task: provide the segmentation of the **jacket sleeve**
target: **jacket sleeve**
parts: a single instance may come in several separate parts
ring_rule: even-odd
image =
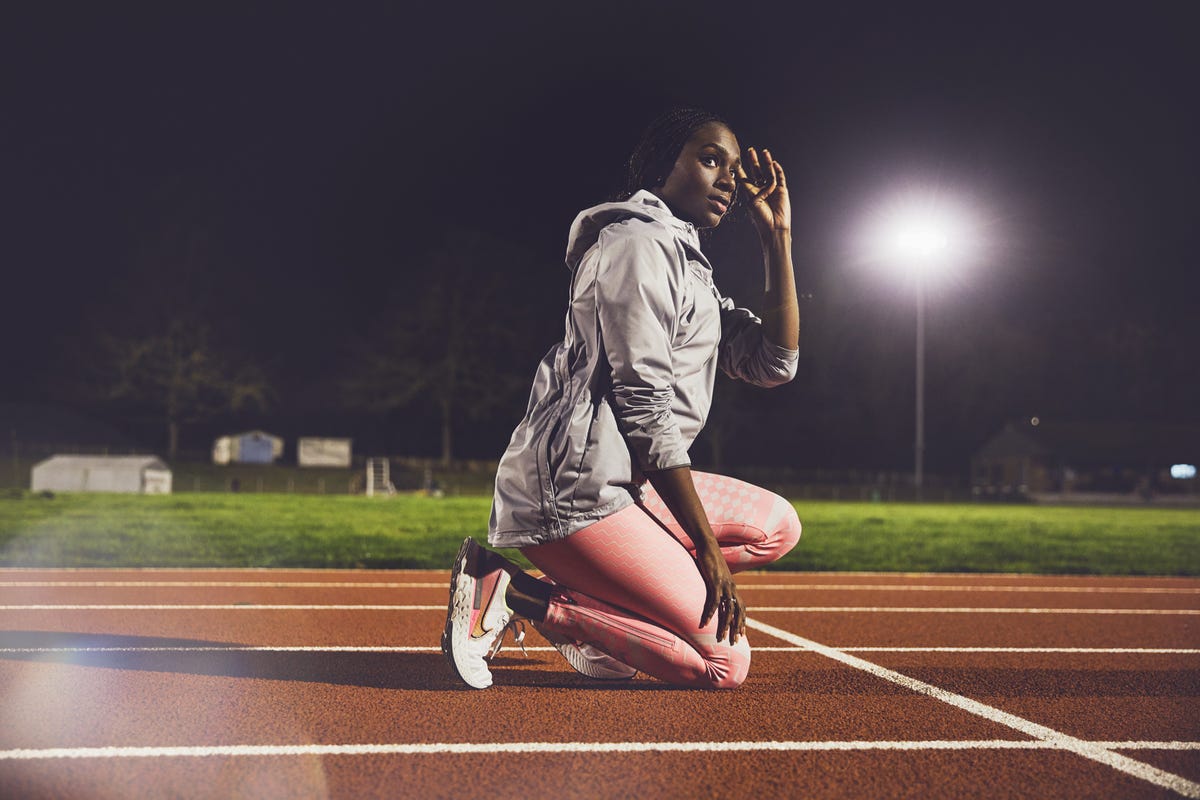
[[[722,297],[720,301],[722,334],[719,348],[718,365],[728,376],[762,387],[770,388],[784,384],[793,379],[796,373],[799,351],[788,349],[770,342],[763,334],[761,320],[747,309],[736,307],[731,299]]]
[[[678,323],[679,276],[671,240],[627,231],[605,231],[600,235],[596,282],[596,310],[602,343],[611,369],[613,409],[620,429],[641,469],[650,471],[690,465],[687,447],[672,410],[674,378],[672,344]]]

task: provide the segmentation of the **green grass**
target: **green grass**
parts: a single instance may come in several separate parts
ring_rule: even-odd
[[[184,494],[152,496],[62,494],[49,498],[27,493],[0,500],[0,564],[30,566],[441,567],[450,564],[463,535],[485,532],[489,503],[483,498],[435,498],[401,495],[390,498],[273,494]]]
[[[487,496],[433,498],[403,495],[390,498],[288,494],[179,494],[162,497],[68,494],[49,497],[14,491],[0,498],[0,565],[70,567],[220,566],[243,567],[447,567],[464,535],[484,537],[491,502]],[[796,504],[805,530],[798,548],[774,566],[783,570],[832,570],[1200,575],[1200,510],[972,505],[805,502]]]
[[[1014,572],[1056,574],[1103,574],[1200,575],[1200,509],[1084,507],[1051,507],[1028,505],[823,503],[796,504],[805,530],[799,546],[777,564],[781,569],[964,572]]]

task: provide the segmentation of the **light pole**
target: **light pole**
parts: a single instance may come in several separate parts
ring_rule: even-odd
[[[924,452],[925,443],[924,434],[924,336],[925,314],[925,283],[923,274],[918,270],[915,281],[916,285],[917,315],[916,325],[915,414],[914,471],[914,488],[917,501],[921,499],[923,482]]]
[[[876,208],[871,219],[869,235],[870,260],[903,270],[914,282],[916,298],[915,416],[913,482],[916,498],[921,499],[924,477],[925,425],[925,332],[926,296],[930,279],[948,269],[952,262],[962,262],[973,244],[970,226],[960,210],[938,191],[916,189],[899,194]]]

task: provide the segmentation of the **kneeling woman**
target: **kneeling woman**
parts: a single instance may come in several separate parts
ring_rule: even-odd
[[[750,661],[745,612],[731,573],[768,564],[792,549],[801,533],[793,506],[777,495],[734,479],[691,471],[688,449],[707,419],[716,371],[767,388],[792,379],[798,358],[798,311],[790,249],[790,207],[784,171],[767,150],[747,149],[744,162],[736,136],[720,118],[696,109],[679,109],[654,120],[629,159],[624,199],[584,210],[571,226],[566,261],[573,273],[565,336],[539,364],[526,413],[499,465],[488,538],[493,547],[517,547],[546,577],[534,577],[467,538],[455,561],[442,647],[457,675],[470,686],[483,689],[493,682],[486,660],[498,648],[510,621],[526,618],[584,675],[623,680],[640,670],[674,685],[730,689],[745,681]],[[734,203],[745,204],[761,241],[767,289],[762,320],[718,293],[697,230],[716,227]]]

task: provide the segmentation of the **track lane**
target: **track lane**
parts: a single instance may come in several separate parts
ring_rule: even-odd
[[[444,581],[363,583],[354,581],[303,581],[273,584],[238,581],[173,582],[95,582],[79,584],[50,582],[0,586],[0,606],[30,605],[145,604],[289,603],[444,604],[447,591]],[[1200,595],[1178,591],[1146,593],[1084,592],[1055,592],[1024,586],[1021,591],[982,592],[959,589],[927,589],[905,592],[871,589],[791,589],[775,583],[764,589],[742,584],[739,588],[749,609],[784,606],[869,608],[885,606],[943,608],[968,607],[1029,608],[1065,608],[1196,609],[1200,604]]]
[[[1034,654],[858,653],[881,665],[1083,739],[1200,741],[1200,656],[1157,654]]]
[[[1182,776],[1196,782],[1200,783],[1200,752],[1193,750],[1142,750],[1134,751],[1117,749],[1117,751],[1165,770]]]
[[[582,798],[702,797],[725,798],[802,796],[820,798],[915,796],[925,798],[1017,798],[1047,796],[1066,799],[1099,797],[1178,798],[1175,794],[1060,752],[971,751],[963,752],[893,752],[682,754],[651,752],[636,754],[579,754],[552,758],[543,755],[339,756],[280,758],[209,758],[154,760],[147,766],[126,762],[30,762],[0,775],[0,787],[22,797],[81,796],[125,799],[131,784],[146,788],[149,795],[172,796],[187,786],[192,797],[253,797],[352,798],[393,795],[460,800],[465,797],[525,799],[529,797]]]
[[[1023,734],[1054,745],[1097,763],[1103,764],[1123,773],[1193,798],[1200,798],[1200,785],[1118,753],[1111,748],[1078,738],[962,694],[926,682],[787,631],[767,625],[752,618],[746,623],[749,628],[760,631],[768,631],[777,637],[805,647],[836,662],[866,673],[893,684],[942,701],[951,706],[1006,726]]]
[[[369,732],[378,742],[401,741],[426,733],[425,741],[446,741],[424,726],[423,720],[461,719],[475,722],[459,741],[479,740],[480,701],[496,709],[487,719],[501,719],[498,732],[487,728],[487,736],[502,741],[528,741],[527,719],[510,719],[512,708],[545,722],[548,718],[565,742],[579,739],[579,730],[596,733],[595,741],[643,741],[648,730],[668,741],[704,741],[732,726],[754,741],[769,738],[797,741],[990,739],[1020,736],[979,718],[963,720],[961,711],[853,672],[810,653],[756,652],[750,682],[728,695],[674,690],[643,678],[622,689],[597,686],[572,674],[554,653],[534,653],[531,660],[503,657],[496,672],[499,685],[485,694],[460,690],[449,683],[440,653],[45,654],[17,658],[0,653],[0,717],[8,709],[9,687],[20,684],[25,698],[20,718],[35,720],[46,708],[73,698],[71,690],[91,699],[69,705],[76,715],[50,714],[83,737],[113,730],[113,719],[127,720],[121,731],[131,742],[165,733],[210,736],[198,744],[212,744],[212,736],[275,736],[332,742],[365,741]],[[361,640],[366,647],[383,641],[428,644],[440,634],[443,612],[295,611],[5,612],[0,644],[21,634],[28,641],[51,642],[57,632],[81,642],[84,633],[77,627],[100,625],[90,635],[104,641],[129,640],[135,646],[178,637],[177,641],[218,643],[234,639],[245,644],[281,644],[287,638],[299,645]],[[960,796],[968,791],[937,795],[938,786],[953,785],[958,770],[986,769],[989,779],[984,796],[1006,796],[1005,791],[1026,781],[1028,790],[1020,794],[1045,794],[1046,785],[1038,782],[1062,765],[1061,785],[1101,787],[1082,795],[1158,796],[1151,786],[1138,780],[1123,789],[1125,778],[1103,766],[1098,771],[1083,759],[1058,752],[656,754],[660,758],[680,759],[678,769],[699,783],[685,787],[694,797],[699,785],[715,786],[727,761],[737,765],[765,757],[772,774],[761,777],[771,785],[796,785],[788,776],[828,775],[830,791],[818,780],[811,796],[845,794],[848,769],[862,769],[875,781],[893,760],[892,776],[915,768],[914,778],[937,781],[923,796]],[[228,773],[271,787],[281,774],[291,776],[280,785],[324,787],[336,796],[379,794],[389,775],[436,775],[424,788],[435,791],[451,784],[455,776],[479,769],[480,761],[501,764],[499,797],[513,784],[526,796],[532,787],[520,773],[505,772],[511,763],[532,758],[478,756],[401,757],[349,756],[302,757],[271,759],[236,758],[225,760]],[[248,591],[255,602],[278,602],[283,592],[300,602],[379,602],[380,595],[393,593],[405,603],[436,597],[435,606],[445,604],[445,572],[413,576],[436,586],[356,587],[347,572],[294,571],[288,575],[305,584],[330,584],[314,588],[264,580],[269,586],[64,586],[51,572],[38,577],[54,585],[38,588],[92,592],[96,590],[131,591],[142,602],[149,591],[182,592],[171,598],[196,600],[184,590],[215,591],[223,598]],[[894,632],[899,620],[910,618],[909,633],[916,631],[933,644],[941,645],[948,626],[944,622],[957,614],[886,614],[886,612],[793,613],[763,612],[762,618],[819,639],[812,626],[831,626],[847,636],[861,639],[861,619],[884,613],[885,629]],[[1182,633],[1184,641],[1195,641],[1195,618],[1190,626],[1171,628],[1169,617],[1137,617],[1142,624],[1113,632],[1115,617],[1104,618],[1104,631],[1086,617],[1056,616],[1068,646],[1087,646],[1080,634],[1117,645],[1141,644],[1167,623],[1165,638]],[[1016,595],[1022,608],[1031,598],[1027,576],[995,580],[996,592],[965,591],[952,588],[963,583],[964,576],[935,576],[951,589],[898,589],[883,596],[892,606],[925,604],[931,598],[959,597],[955,605],[980,605],[983,594],[989,606],[1012,603],[997,597]],[[974,691],[996,686],[996,702],[1024,702],[1063,698],[1020,698],[1019,688],[1005,684],[1005,670],[981,679],[978,666],[996,655],[980,656],[981,662],[906,661]],[[1172,605],[1198,581],[1114,580],[1114,587],[1127,589],[1169,589],[1170,592],[1036,592],[1038,605],[1084,606],[1083,595],[1120,595],[1114,602],[1123,608],[1147,595],[1175,596]],[[145,768],[72,764],[69,769],[89,776],[80,785],[107,786],[97,772],[118,775],[124,788],[156,775],[209,769],[160,759]],[[605,771],[623,756],[555,756],[555,763],[577,778],[576,765],[595,762],[604,786],[634,785],[643,779],[628,763],[611,777]],[[1000,614],[969,620],[992,635],[985,644],[1029,644],[1032,615],[1004,614],[1022,622],[994,624]],[[780,597],[813,598],[823,592],[843,592],[857,603],[876,589],[762,589],[756,605],[777,604]],[[1173,771],[1183,775],[1195,752],[1131,752],[1127,755],[1150,764],[1155,758],[1185,766]],[[1086,688],[1109,690],[1105,703],[1116,695],[1095,668],[1079,679],[1081,690],[1067,699],[1087,703]],[[1178,673],[1168,681],[1177,688],[1188,680],[1189,656],[1157,663],[1160,674]],[[787,576],[781,583],[830,581],[830,588],[849,580],[880,583],[880,576]],[[238,585],[279,576],[278,571],[224,571],[217,577]],[[11,767],[0,762],[0,788],[17,775],[37,774],[40,766]],[[1060,666],[1059,674],[1043,676],[1043,695],[1050,693],[1071,670],[1070,662],[1047,661]],[[195,573],[156,571],[131,573],[161,584],[163,577],[196,577]],[[403,584],[408,573],[369,574],[381,582]],[[1170,703],[1175,695],[1144,693],[1133,700]],[[742,577],[743,586],[762,580],[781,585],[779,574]],[[113,584],[106,572],[67,577]],[[21,619],[34,626],[11,629],[12,615],[35,614]],[[778,645],[781,641],[752,633],[755,645]],[[908,585],[931,586],[931,576],[912,576]],[[10,587],[0,587],[0,604],[8,603]],[[53,739],[53,719],[44,724],[47,741]],[[1136,719],[1153,728],[1152,712]],[[1086,581],[1068,581],[1070,588],[1087,589]],[[1008,777],[1013,764],[1022,764],[1021,774]],[[863,654],[877,662],[888,656],[879,653]],[[1137,708],[1115,708],[1113,713],[1132,714]],[[445,769],[445,759],[458,760],[456,769]],[[233,762],[259,762],[259,767],[234,766]],[[255,738],[231,741],[234,744],[259,743]],[[147,623],[163,636],[147,635]],[[265,728],[244,720],[266,720]],[[1147,731],[1147,740],[1166,738]],[[546,762],[530,771],[545,773]],[[825,638],[842,645],[843,636]],[[896,794],[895,784],[881,794]]]
[[[5,639],[27,645],[41,641],[52,643],[71,635],[93,644],[112,641],[122,645],[168,645],[178,643],[302,646],[307,644],[361,646],[384,644],[432,645],[437,643],[445,615],[439,606],[425,611],[311,610],[269,610],[248,606],[239,609],[199,611],[195,610],[9,611],[0,616],[0,647]],[[1132,646],[1154,648],[1199,647],[1196,617],[1142,616],[898,613],[876,612],[766,612],[750,610],[752,614],[780,627],[846,648],[894,646],[1116,648]],[[757,634],[750,638],[757,645],[779,645],[779,641]]]
[[[772,625],[798,632],[818,641],[836,642],[839,647],[902,646],[1133,647],[1173,648],[1198,646],[1196,633],[1200,625],[1200,616],[1163,616],[1103,615],[894,613],[874,611],[827,613],[797,612],[767,612],[751,608],[749,612]]]
[[[830,740],[1013,739],[1013,732],[934,701],[844,669],[810,653],[757,653],[751,679],[736,692],[714,693],[670,688],[645,677],[615,686],[587,680],[570,670],[557,653],[502,658],[496,669],[497,685],[485,693],[464,689],[453,680],[440,653],[415,655],[359,654],[331,658],[326,654],[257,654],[215,658],[156,654],[132,658],[98,658],[82,663],[0,661],[0,685],[10,687],[0,714],[0,748],[294,743],[532,741],[708,741],[714,737],[737,740]],[[521,711],[496,716],[481,731],[477,716],[482,706]]]

